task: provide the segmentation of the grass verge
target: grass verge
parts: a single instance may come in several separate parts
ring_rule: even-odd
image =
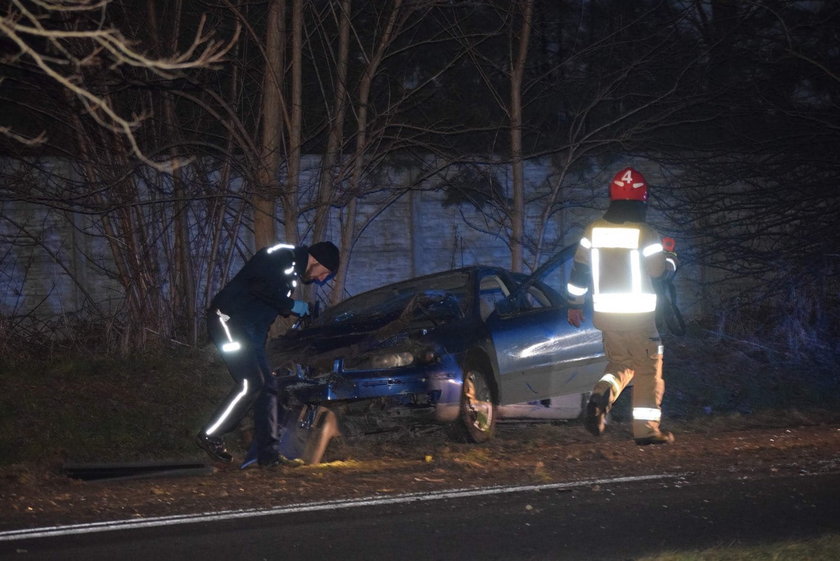
[[[835,561],[840,558],[840,535],[831,534],[808,540],[775,542],[775,543],[748,546],[732,545],[723,546],[701,550],[680,552],[669,552],[639,558],[634,561],[812,561]]]
[[[230,388],[231,380],[216,351],[210,346],[199,350],[179,349],[139,355],[126,359],[67,355],[46,359],[32,358],[0,361],[0,465],[76,462],[122,462],[192,458],[197,452],[191,438]],[[752,344],[720,340],[714,336],[695,336],[666,340],[664,417],[668,426],[683,430],[714,431],[715,422],[730,428],[754,423],[820,422],[826,412],[837,411],[840,404],[840,379],[837,366],[818,361],[793,363],[766,352],[757,352]],[[619,419],[630,416],[630,392],[624,393],[612,412]],[[228,444],[238,446],[235,435]]]

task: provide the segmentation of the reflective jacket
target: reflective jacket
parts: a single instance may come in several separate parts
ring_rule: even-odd
[[[591,290],[594,313],[593,322],[598,329],[632,329],[650,325],[654,320],[657,300],[652,281],[675,269],[676,263],[666,260],[659,234],[644,222],[629,221],[617,223],[602,218],[590,224],[585,230],[575,255],[573,268],[567,287],[571,307],[582,307],[587,293]]]
[[[308,255],[306,246],[297,247],[285,243],[259,250],[212,300],[209,311],[211,315],[220,311],[227,316],[231,325],[243,328],[257,337],[264,336],[278,315],[289,315],[294,304],[292,297],[293,292],[300,282],[300,276],[305,273]]]

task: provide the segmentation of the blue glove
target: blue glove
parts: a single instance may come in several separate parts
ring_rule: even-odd
[[[301,317],[305,316],[309,314],[309,304],[305,301],[295,300],[291,311],[298,316]]]

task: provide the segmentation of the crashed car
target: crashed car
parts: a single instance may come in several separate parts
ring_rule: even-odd
[[[540,417],[539,411],[549,409],[566,395],[566,419],[580,415],[583,398],[603,372],[605,360],[600,333],[587,321],[578,329],[567,324],[565,299],[541,279],[551,274],[563,278],[561,266],[574,256],[575,244],[562,250],[531,276],[492,266],[473,266],[423,276],[374,289],[343,301],[269,343],[268,352],[281,383],[282,420],[281,453],[288,458],[300,458],[309,463],[319,463],[330,438],[360,419],[375,423],[446,423],[458,439],[479,443],[490,439],[498,417]]]

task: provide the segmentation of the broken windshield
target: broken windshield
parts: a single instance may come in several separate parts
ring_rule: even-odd
[[[348,321],[361,321],[383,317],[396,318],[408,308],[417,312],[412,312],[413,317],[430,317],[434,319],[450,319],[454,317],[461,317],[466,309],[467,285],[469,277],[466,272],[460,272],[411,280],[367,292],[340,303],[324,312],[318,319],[318,324],[338,323]]]

